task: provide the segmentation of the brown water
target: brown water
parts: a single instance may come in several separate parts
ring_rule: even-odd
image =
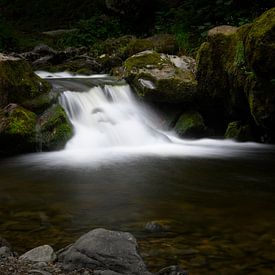
[[[49,244],[58,249],[76,240],[79,236],[96,227],[129,231],[137,237],[142,255],[150,270],[154,271],[171,264],[180,264],[192,274],[275,274],[275,147],[256,147],[249,148],[240,146],[227,152],[236,151],[232,156],[219,154],[200,157],[191,155],[186,157],[144,154],[124,156],[95,164],[86,160],[86,164],[69,165],[65,160],[56,161],[55,155],[43,153],[1,160],[0,167],[0,235],[8,239],[17,251],[22,252],[42,244]],[[166,226],[166,232],[154,233],[147,232],[144,227],[147,222],[157,220]]]

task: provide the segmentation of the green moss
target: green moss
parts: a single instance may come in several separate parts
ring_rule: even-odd
[[[175,126],[175,130],[180,136],[195,137],[200,137],[204,135],[206,131],[206,127],[205,125],[202,117],[198,112],[194,111],[189,111],[184,113],[180,116],[180,117]]]
[[[35,129],[36,118],[35,114],[23,108],[19,107],[15,109],[10,113],[6,129],[6,133],[12,135],[20,135],[25,136],[32,135]]]
[[[19,106],[15,104],[10,104],[0,111],[0,151],[7,153],[5,154],[20,153],[35,150],[35,141],[36,133],[35,129],[36,123],[36,115],[30,111]]]
[[[72,128],[67,119],[66,114],[62,107],[58,104],[52,106],[39,120],[39,125],[41,138],[42,148],[44,150],[54,150],[63,148],[67,141],[71,138],[72,134]]]
[[[256,139],[253,136],[251,126],[246,124],[244,125],[239,121],[235,121],[230,123],[229,124],[225,134],[225,138],[230,139],[234,139],[238,141],[252,141]]]
[[[168,63],[169,64],[171,63],[167,61],[168,60],[162,58],[160,54],[157,53],[152,51],[153,52],[144,52],[133,56],[129,58],[125,61],[124,66],[125,67],[127,71],[131,71],[132,69],[149,68],[153,68],[151,67],[158,68],[162,68],[162,66]]]
[[[236,46],[234,62],[234,65],[241,68],[241,67],[245,65],[245,54],[243,41],[238,41]]]
[[[256,38],[260,38],[262,37],[264,33],[270,32],[273,30],[269,27],[274,26],[275,22],[275,7],[271,9],[270,9],[264,13],[254,21],[253,26],[249,35],[253,35]]]
[[[247,56],[249,66],[256,72],[256,74],[264,78],[268,78],[270,79],[274,78],[275,64],[275,42],[274,44],[275,36],[275,8],[274,8],[267,11],[260,16],[256,19],[248,33],[245,45],[245,49]]]
[[[137,53],[147,50],[154,50],[154,46],[153,42],[147,39],[134,39],[129,43],[125,49],[125,53],[127,56],[131,56]]]
[[[48,92],[50,89],[50,85],[44,80],[35,75],[32,70],[29,64],[22,60],[19,59],[15,60],[8,60],[0,62],[0,97],[4,98],[0,104],[3,106],[11,102],[16,103],[21,103],[26,100],[30,99],[34,99],[36,97]]]

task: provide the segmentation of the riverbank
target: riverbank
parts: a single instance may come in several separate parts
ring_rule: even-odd
[[[93,230],[82,236],[74,243],[56,252],[48,245],[39,246],[19,256],[16,252],[12,252],[9,243],[5,240],[0,238],[0,273],[3,275],[22,274],[28,274],[32,275],[37,274],[45,275],[64,274],[78,274],[87,275],[91,274],[98,275],[120,275],[124,274],[143,275],[153,275],[147,269],[140,255],[139,255],[137,242],[134,236],[127,232],[110,231],[105,229],[100,228]],[[186,275],[189,273],[178,266],[171,266],[165,268],[154,274],[161,275]]]

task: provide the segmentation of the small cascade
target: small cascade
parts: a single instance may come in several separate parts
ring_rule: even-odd
[[[102,148],[118,146],[141,146],[145,145],[165,143],[169,142],[169,138],[163,133],[156,128],[156,118],[143,106],[138,103],[133,96],[129,85],[104,85],[91,88],[88,92],[80,92],[64,91],[59,101],[67,113],[69,119],[73,126],[75,134],[71,140],[66,144],[66,149],[96,148]]]

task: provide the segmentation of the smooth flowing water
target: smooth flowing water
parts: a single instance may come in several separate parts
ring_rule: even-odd
[[[134,234],[138,239],[142,255],[150,270],[154,271],[168,265],[179,264],[190,271],[190,274],[274,274],[275,252],[275,147],[251,143],[238,143],[230,141],[203,139],[195,141],[178,139],[173,133],[166,132],[159,127],[158,116],[142,104],[136,101],[129,87],[123,83],[116,85],[107,77],[73,77],[69,75],[51,75],[40,73],[44,77],[48,78],[55,88],[63,91],[61,101],[74,128],[75,135],[68,143],[64,151],[32,154],[5,159],[0,162],[0,235],[7,238],[18,252],[22,252],[41,244],[51,244],[57,249],[63,247],[93,228],[100,227],[116,230],[125,230]],[[147,230],[150,221],[156,221],[164,230],[151,232]]]

